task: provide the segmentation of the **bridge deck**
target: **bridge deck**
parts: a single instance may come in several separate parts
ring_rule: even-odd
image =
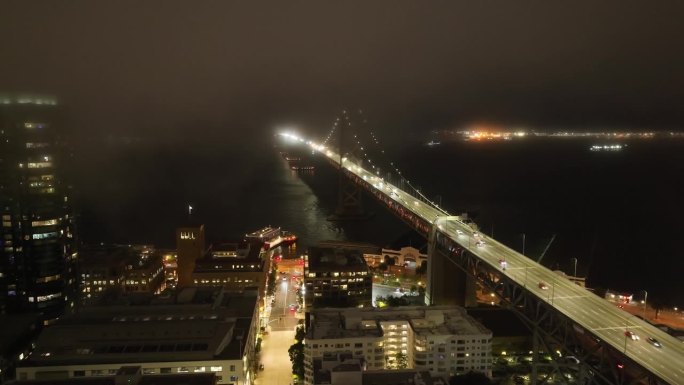
[[[483,234],[479,234],[475,238],[472,228],[457,217],[450,216],[444,211],[418,200],[410,194],[391,184],[377,177],[371,172],[348,160],[343,159],[342,164],[347,171],[369,183],[376,190],[428,223],[437,225],[440,231],[484,262],[497,269],[518,285],[527,289],[540,299],[548,302],[557,310],[583,328],[609,344],[659,378],[671,384],[684,384],[684,343],[642,320],[620,309],[614,305],[512,249]],[[314,149],[321,151],[339,166],[339,155],[331,151],[310,143]],[[624,334],[628,329],[639,336],[640,340],[633,341]],[[648,337],[656,338],[662,345],[661,349],[647,342]],[[506,271],[501,268],[500,260],[505,260],[507,265]],[[476,240],[483,240],[485,245],[477,246]]]

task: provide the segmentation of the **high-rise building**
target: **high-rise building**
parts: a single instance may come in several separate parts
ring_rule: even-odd
[[[34,312],[42,313],[45,325],[55,321],[66,309],[74,306],[77,283],[75,271],[77,254],[74,249],[74,219],[71,213],[67,187],[60,178],[59,168],[60,162],[57,145],[56,133],[57,109],[54,100],[34,98],[14,98],[0,97],[0,216],[2,220],[0,231],[0,311],[5,313]]]

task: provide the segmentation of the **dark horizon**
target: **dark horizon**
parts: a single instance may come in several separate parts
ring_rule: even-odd
[[[662,2],[644,7],[637,3],[601,2],[546,3],[542,2],[436,3],[425,7],[411,2],[279,3],[241,4],[220,2],[186,3],[182,1],[94,3],[80,0],[58,5],[37,1],[5,2],[0,17],[0,39],[4,58],[0,63],[0,92],[16,93],[33,92],[56,95],[67,109],[72,137],[130,136],[182,141],[187,133],[235,142],[255,140],[249,133],[267,134],[282,126],[292,125],[322,136],[342,108],[363,108],[376,128],[387,136],[410,136],[434,129],[451,128],[479,120],[530,126],[600,126],[677,130],[682,127],[684,88],[684,51],[677,48],[684,33],[684,3]]]

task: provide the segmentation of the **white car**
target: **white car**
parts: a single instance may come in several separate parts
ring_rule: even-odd
[[[476,242],[476,245],[479,247],[483,247],[485,244],[485,242],[481,240],[480,240]]]
[[[457,229],[456,232],[458,235],[463,235],[463,231]]]
[[[477,232],[473,232],[472,235],[474,237],[479,237],[479,234]]]
[[[625,333],[624,334],[629,338],[635,341],[639,340],[640,339],[638,335],[637,335],[631,331],[625,331]]]

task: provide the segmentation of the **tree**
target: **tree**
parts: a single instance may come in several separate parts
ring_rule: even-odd
[[[393,258],[387,255],[385,255],[384,259],[384,263],[389,266],[393,266],[396,264],[396,260]]]
[[[395,357],[396,361],[396,367],[399,369],[404,369],[408,368],[408,362],[406,354],[400,352],[398,353],[397,353]]]
[[[661,312],[666,306],[666,302],[661,299],[656,297],[649,301],[649,305],[655,310],[655,320],[658,320],[659,316]]]
[[[376,303],[380,303],[381,302],[388,306],[393,307],[404,306],[408,306],[411,304],[410,303],[406,298],[402,297],[397,297],[390,295],[386,296],[388,297],[377,296],[376,299]]]
[[[470,372],[454,376],[449,379],[449,385],[491,385],[492,383],[490,379],[485,375],[483,373],[470,371]]]
[[[414,284],[415,285],[411,285],[410,289],[410,293],[416,293],[418,290],[418,286]]]
[[[288,349],[288,353],[292,364],[292,373],[300,379],[304,379],[304,344],[305,332],[303,326],[297,326],[295,337],[296,342]]]
[[[423,261],[420,266],[416,269],[416,275],[423,275],[427,273],[427,261]]]
[[[267,296],[271,296],[275,293],[276,285],[277,265],[274,263],[268,276],[267,281]]]

